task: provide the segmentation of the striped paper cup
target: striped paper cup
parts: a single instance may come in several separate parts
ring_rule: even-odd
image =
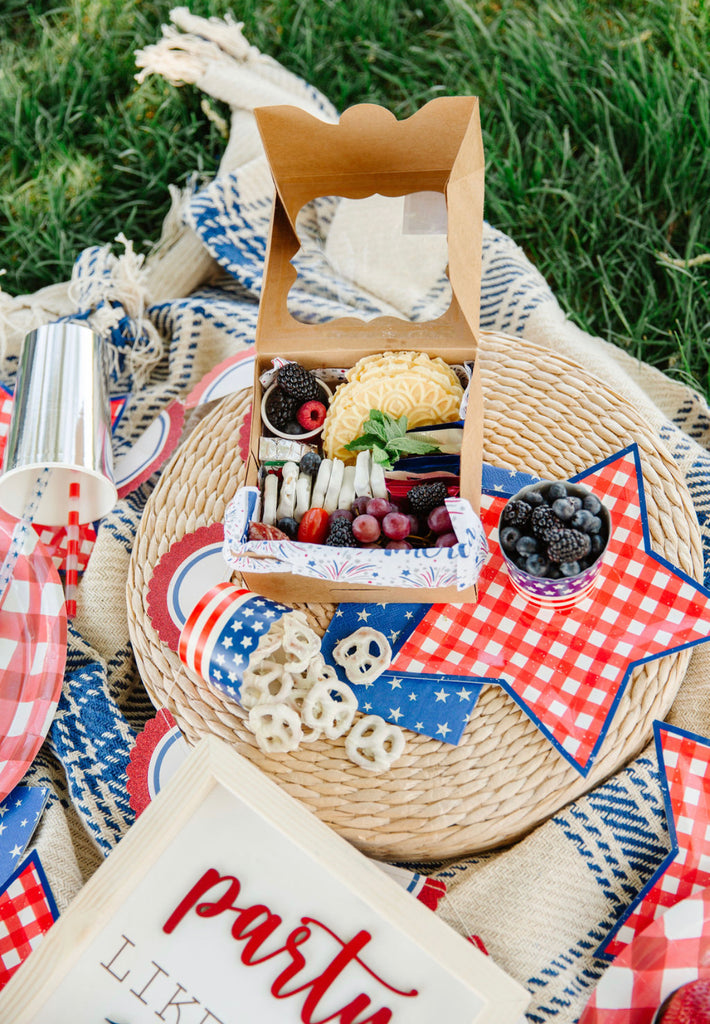
[[[222,582],[211,588],[197,604],[190,614],[181,631],[178,648],[179,657],[189,669],[238,703],[243,674],[249,663],[250,656],[256,649],[260,640],[283,615],[293,612],[292,608],[256,595],[229,582]]]

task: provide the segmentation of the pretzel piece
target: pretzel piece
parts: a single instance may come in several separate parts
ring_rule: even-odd
[[[343,668],[349,681],[354,684],[369,684],[378,678],[391,665],[392,653],[390,645],[384,634],[370,627],[362,627],[338,642],[333,649],[332,655],[334,660]],[[374,645],[376,654],[372,651]]]
[[[301,713],[302,722],[308,727],[321,729],[327,739],[335,739],[345,734],[352,724],[358,705],[357,699],[349,686],[336,679],[322,679],[314,684],[305,695],[302,702]],[[336,699],[334,693],[341,699]]]
[[[275,660],[266,659],[258,661],[254,666],[251,660],[244,672],[240,689],[240,702],[243,708],[249,710],[261,705],[285,702],[293,689],[294,682],[292,676],[284,670],[284,665]]]
[[[380,772],[388,770],[404,751],[405,743],[404,734],[400,728],[387,722],[378,715],[369,715],[360,719],[349,732],[345,741],[346,752],[350,760],[360,767],[373,772]]]
[[[283,616],[283,633],[282,646],[286,656],[285,661],[290,672],[301,672],[306,670],[310,662],[320,653],[321,643],[319,636],[307,625],[301,622],[293,616]]]
[[[303,736],[303,732],[299,715],[295,710],[284,703],[258,705],[250,710],[248,722],[249,727],[255,736],[258,747],[265,753],[283,753],[296,750]]]

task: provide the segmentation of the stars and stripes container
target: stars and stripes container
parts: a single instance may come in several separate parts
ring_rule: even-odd
[[[65,526],[68,520],[70,484],[79,481],[78,513],[80,523],[99,520],[114,507],[117,495],[113,474],[111,439],[111,422],[104,340],[84,323],[63,322],[44,325],[29,333],[24,339],[19,358],[13,407],[0,482],[0,505],[13,516],[21,519],[30,501],[38,480],[47,468],[50,472],[35,514],[36,521],[48,526]]]
[[[294,612],[290,607],[257,595],[227,581],[214,586],[204,595],[191,612],[182,629],[179,640],[178,653],[183,663],[200,677],[230,698],[238,702],[244,672],[262,637],[266,635],[280,618]]]
[[[501,540],[501,535],[505,525],[505,511],[508,501],[502,510],[498,526],[499,545],[512,585],[516,591],[528,600],[540,606],[563,610],[576,604],[588,596],[597,584],[612,533],[611,519],[608,509],[601,503],[601,509],[595,514],[601,519],[601,534],[604,538],[604,546],[595,559],[575,574],[554,578],[544,575],[533,575],[515,560],[515,552],[509,551]],[[522,488],[510,501],[525,501],[529,495],[545,493],[551,481],[542,481]],[[564,481],[567,495],[583,500],[593,492],[583,486]]]

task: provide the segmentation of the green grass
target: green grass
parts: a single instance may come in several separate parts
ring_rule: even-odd
[[[582,0],[485,3],[456,0],[281,0],[242,0],[231,5],[251,41],[320,88],[340,108],[362,101],[383,103],[403,117],[440,94],[480,94],[487,161],[486,217],[514,237],[548,279],[565,310],[584,328],[710,393],[710,263],[696,260],[710,249],[710,10],[704,0],[637,0],[608,7]],[[225,141],[200,109],[201,96],[191,86],[178,90],[156,77],[135,84],[133,50],[157,40],[171,4],[141,0],[79,0],[59,5],[31,0],[5,0],[0,17],[0,150],[3,289],[16,295],[69,276],[74,257],[86,245],[111,242],[121,230],[141,247],[156,239],[168,202],[168,183],[184,184],[194,172],[207,177],[215,171]],[[223,1],[191,3],[192,13],[223,15],[231,7]]]

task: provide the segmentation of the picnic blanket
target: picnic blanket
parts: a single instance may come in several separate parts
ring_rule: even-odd
[[[330,121],[339,114],[319,92],[250,45],[235,21],[197,18],[179,7],[160,41],[137,55],[142,76],[157,73],[230,105],[229,139],[217,176],[205,188],[174,192],[162,236],[146,260],[123,238],[120,256],[101,246],[79,253],[71,280],[21,298],[0,293],[0,380],[12,388],[19,346],[27,330],[62,317],[81,316],[109,339],[112,392],[129,396],[115,435],[116,446],[130,444],[171,400],[183,396],[214,366],[254,340],[272,194],[271,181],[252,113],[257,105],[292,103]],[[532,992],[528,1021],[575,1022],[608,963],[594,956],[597,946],[668,853],[670,843],[655,749],[651,744],[634,762],[508,849],[441,866],[436,874],[447,882],[448,893],[437,912],[462,934],[479,936],[494,959]],[[126,581],[133,540],[144,508],[157,479],[156,474],[117,504],[100,524],[96,544],[79,589],[78,613],[70,625],[68,657],[62,699],[45,743],[24,782],[50,787],[50,798],[34,842],[61,912],[134,821],[126,790],[126,765],[138,732],[155,712],[143,687],[131,650],[126,611]],[[706,586],[710,578],[710,411],[702,396],[573,324],[542,277],[512,239],[487,223],[484,228],[481,327],[523,337],[565,355],[601,379],[640,411],[677,463],[692,496],[704,543]],[[343,306],[364,314],[395,312],[404,317],[430,317],[441,298],[445,267],[437,268],[423,302],[406,263],[348,278],[345,255],[368,230],[367,222],[339,218],[337,202],[316,206],[302,228],[311,244],[292,298],[297,309],[314,320],[343,314]],[[710,736],[710,646],[697,646],[668,721],[702,736]]]

